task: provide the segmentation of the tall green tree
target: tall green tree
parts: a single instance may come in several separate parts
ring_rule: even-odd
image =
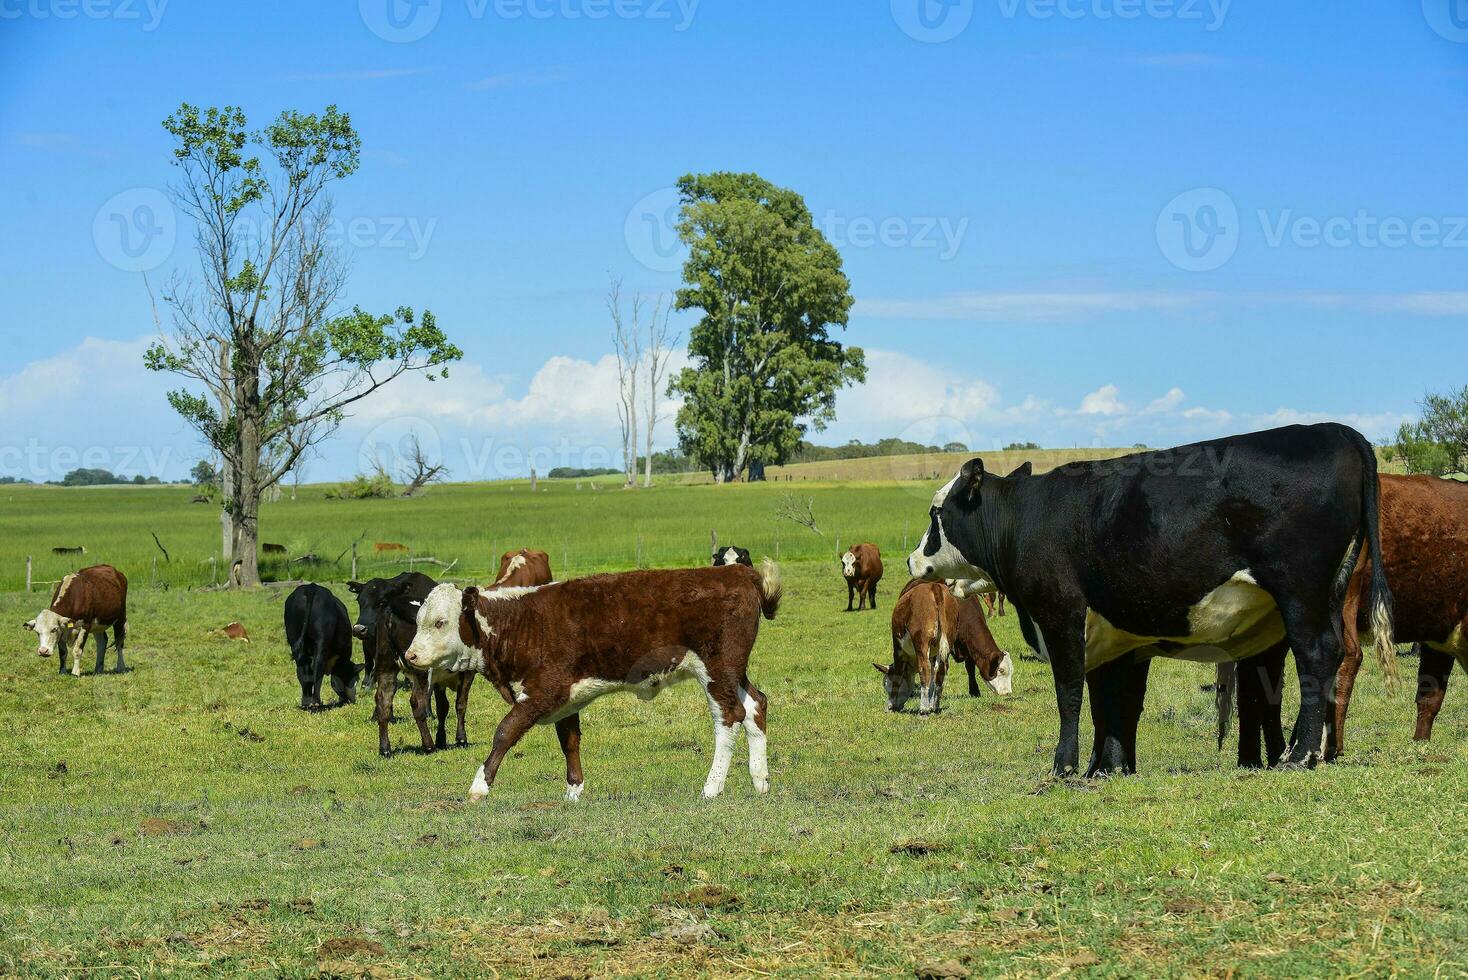
[[[1448,472],[1468,470],[1468,385],[1461,390],[1444,394],[1428,394],[1421,403],[1422,417],[1416,422],[1403,424],[1399,429],[1394,451],[1405,460],[1409,472],[1442,475]]]
[[[361,143],[348,115],[331,105],[321,115],[285,110],[262,130],[250,130],[244,112],[235,107],[201,109],[185,103],[163,123],[175,142],[172,161],[180,173],[172,194],[176,205],[194,221],[200,269],[196,277],[176,276],[162,296],[173,315],[172,329],[145,353],[146,367],[185,378],[187,386],[168,392],[168,402],[219,455],[223,464],[227,550],[233,542],[239,566],[237,585],[258,585],[258,523],[262,496],[296,465],[304,453],[337,431],[349,407],[405,373],[423,372],[432,380],[463,355],[438,327],[432,313],[400,306],[392,315],[343,308],[348,265],[330,239],[331,207],[326,188],[357,171]]]
[[[677,292],[676,308],[700,310],[701,320],[690,330],[688,350],[693,364],[674,377],[668,389],[685,400],[676,420],[681,447],[723,483],[743,476],[762,480],[764,465],[785,462],[808,429],[822,430],[834,417],[835,396],[842,387],[865,380],[864,352],[831,339],[831,329],[845,328],[852,299],[839,254],[816,227],[801,196],[751,173],[719,173],[683,176],[678,182],[681,204],[678,232],[690,253],[684,267],[685,286]]]

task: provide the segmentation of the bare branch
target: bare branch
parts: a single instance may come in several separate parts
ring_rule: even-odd
[[[824,536],[822,532],[817,525],[813,512],[813,499],[806,499],[803,503],[792,494],[785,494],[778,503],[775,510],[775,519],[780,520],[787,520],[805,527],[820,536]]]

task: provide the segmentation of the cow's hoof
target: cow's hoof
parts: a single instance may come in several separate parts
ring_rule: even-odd
[[[455,747],[460,749],[469,747],[470,742],[466,739],[456,739],[455,743]]]
[[[584,782],[580,784],[572,784],[568,783],[566,787],[565,798],[568,802],[578,802],[585,787]]]
[[[753,781],[754,791],[760,795],[766,795],[769,791],[770,785],[768,779],[759,779]]]

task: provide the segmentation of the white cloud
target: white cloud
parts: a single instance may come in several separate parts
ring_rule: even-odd
[[[1119,398],[1120,390],[1116,385],[1108,384],[1084,396],[1078,410],[1080,414],[1087,415],[1117,416],[1128,413],[1127,407]]]
[[[1143,410],[1141,414],[1147,415],[1170,412],[1176,409],[1184,401],[1185,395],[1181,388],[1173,387],[1164,395],[1150,402]]]

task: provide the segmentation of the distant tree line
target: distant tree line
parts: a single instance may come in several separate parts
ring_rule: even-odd
[[[888,456],[968,452],[968,447],[962,442],[951,442],[941,445],[927,445],[894,437],[881,439],[869,444],[854,439],[844,445],[831,447],[815,445],[802,439],[790,457],[790,463],[800,463]]]

